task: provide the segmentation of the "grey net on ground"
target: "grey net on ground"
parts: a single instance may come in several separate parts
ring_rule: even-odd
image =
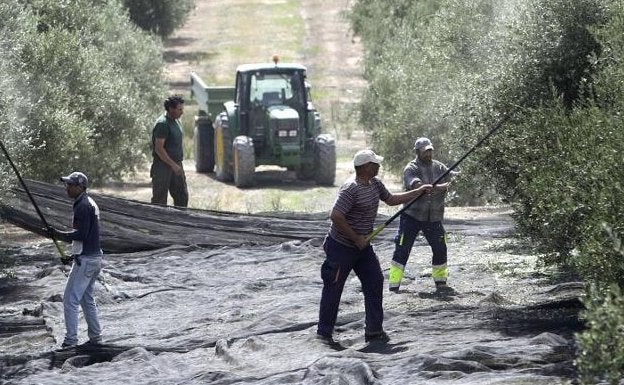
[[[452,383],[457,384],[508,383],[563,384],[574,376],[571,333],[578,328],[580,283],[554,281],[533,273],[534,258],[511,248],[512,223],[505,209],[475,209],[454,218],[452,207],[448,218],[451,292],[438,294],[429,275],[430,251],[423,238],[416,241],[401,294],[384,291],[385,327],[391,341],[386,344],[367,344],[364,340],[363,302],[358,279],[353,275],[345,286],[335,338],[343,349],[332,349],[315,337],[321,283],[319,268],[323,260],[322,236],[266,243],[240,245],[236,226],[231,227],[231,244],[217,246],[175,245],[154,250],[106,255],[104,268],[96,292],[106,343],[100,348],[57,352],[64,331],[61,296],[66,277],[53,257],[55,251],[49,241],[41,239],[30,244],[1,242],[3,254],[15,260],[15,278],[1,280],[0,335],[2,380],[11,384],[57,384],[96,381],[103,383],[332,384]],[[396,228],[390,226],[376,239],[374,245],[386,271],[389,265]],[[327,228],[327,218],[310,218],[306,226],[322,235]],[[260,217],[238,215],[239,223],[252,222],[262,229]],[[296,226],[303,218],[284,216],[282,225]],[[81,319],[80,337],[86,338],[86,326]]]

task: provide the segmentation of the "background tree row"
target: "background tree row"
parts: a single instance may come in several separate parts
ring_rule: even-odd
[[[0,137],[25,176],[46,181],[56,180],[59,175],[73,169],[84,170],[96,182],[107,178],[117,179],[144,163],[149,150],[149,130],[157,114],[161,111],[166,89],[164,81],[161,37],[166,37],[185,19],[193,4],[192,0],[173,3],[162,1],[136,2],[81,0],[7,0],[0,3],[0,44],[3,54],[0,58]],[[4,188],[12,179],[12,172],[3,160],[0,166]],[[137,14],[150,17],[139,20]],[[139,22],[140,28],[132,20]]]
[[[354,31],[362,36],[367,51],[365,72],[370,84],[361,107],[363,123],[370,128],[375,148],[387,157],[389,166],[397,173],[413,155],[411,147],[415,137],[428,136],[433,140],[438,158],[450,164],[461,156],[504,116],[511,115],[510,119],[493,138],[462,165],[462,174],[456,180],[452,202],[457,204],[505,201],[513,205],[520,234],[532,240],[545,263],[555,264],[580,275],[591,287],[588,298],[589,310],[585,315],[589,329],[578,340],[582,349],[578,361],[584,381],[593,383],[599,376],[612,382],[624,372],[624,362],[612,358],[624,356],[624,343],[618,328],[624,316],[620,289],[624,283],[623,253],[620,240],[624,225],[624,173],[621,166],[624,155],[624,132],[622,125],[624,94],[624,70],[621,65],[624,55],[624,10],[621,2],[609,0],[482,0],[467,2],[457,0],[431,1],[387,1],[358,0],[351,16]]]

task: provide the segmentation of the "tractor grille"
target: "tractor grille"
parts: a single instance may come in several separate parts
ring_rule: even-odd
[[[274,131],[276,138],[279,142],[299,142],[299,121],[294,119],[290,120],[279,120],[275,122],[275,126]]]

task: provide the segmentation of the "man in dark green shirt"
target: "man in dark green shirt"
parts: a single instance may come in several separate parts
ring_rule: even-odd
[[[173,198],[174,206],[187,207],[188,203],[188,192],[183,165],[183,131],[179,120],[183,112],[184,99],[180,96],[175,95],[167,98],[164,103],[166,112],[158,118],[152,132],[152,146],[153,162],[150,172],[153,193],[151,203],[166,205],[168,192]]]

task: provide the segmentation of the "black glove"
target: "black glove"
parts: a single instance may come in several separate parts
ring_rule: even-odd
[[[61,257],[61,262],[64,264],[62,265],[67,265],[71,264],[73,260],[73,256],[69,255],[63,255],[65,256]]]
[[[50,226],[43,228],[42,230],[46,237],[53,239],[57,239],[58,237],[58,230]]]

